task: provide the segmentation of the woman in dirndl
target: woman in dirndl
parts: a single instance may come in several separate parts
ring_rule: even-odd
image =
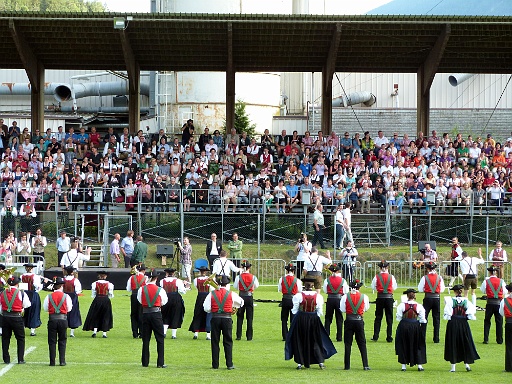
[[[78,278],[74,276],[75,270],[73,266],[68,266],[65,268],[66,274],[64,278],[65,284],[64,282],[63,290],[66,294],[70,296],[73,305],[71,311],[67,313],[68,326],[70,329],[70,337],[74,337],[74,330],[78,328],[82,325],[82,321],[81,316],[79,305],[78,296],[82,291],[82,286]]]
[[[91,284],[91,295],[93,299],[86,318],[83,328],[84,331],[93,331],[92,337],[96,338],[97,331],[101,330],[103,334],[102,337],[107,339],[107,332],[113,328],[113,317],[111,301],[110,299],[114,297],[114,285],[106,280],[108,277],[108,272],[104,271],[100,271],[98,274],[98,280]]]

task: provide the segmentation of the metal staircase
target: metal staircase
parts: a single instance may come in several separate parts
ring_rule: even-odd
[[[376,214],[366,215],[354,214],[352,217],[352,223],[351,228],[354,241],[357,247],[366,246],[370,247],[379,246],[389,246],[390,240],[390,234],[386,219],[385,214]]]

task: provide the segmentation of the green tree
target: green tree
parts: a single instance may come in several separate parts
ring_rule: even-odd
[[[108,11],[106,5],[97,0],[90,1],[82,0],[2,0],[0,3],[0,11],[22,11],[45,12],[103,12]]]
[[[235,114],[234,127],[238,133],[246,132],[249,137],[254,137],[256,128],[256,124],[252,123],[246,110],[246,103],[239,98],[235,104]],[[226,133],[226,122],[224,122],[224,130]]]

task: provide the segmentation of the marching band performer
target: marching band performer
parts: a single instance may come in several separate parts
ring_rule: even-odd
[[[241,340],[244,315],[247,319],[246,337],[248,341],[251,341],[253,337],[253,324],[254,312],[253,291],[259,287],[259,283],[257,277],[250,273],[251,263],[247,260],[243,260],[241,264],[242,272],[235,278],[234,285],[239,291],[239,295],[244,300],[244,305],[236,312],[237,319],[236,340]]]
[[[425,325],[427,321],[425,315],[425,308],[420,304],[415,301],[417,291],[411,288],[406,290],[403,295],[407,295],[407,301],[399,304],[397,308],[396,318],[399,323],[396,330],[395,345],[395,351],[398,358],[398,362],[402,364],[402,371],[406,371],[407,363],[412,367],[418,365],[418,371],[424,371],[422,364],[426,364],[426,346],[424,333],[421,329],[420,324]]]
[[[501,301],[507,294],[506,283],[502,279],[498,277],[499,267],[492,265],[486,270],[492,273],[490,277],[484,280],[481,286],[481,290],[486,296],[486,303],[484,325],[484,344],[489,344],[489,333],[491,325],[491,319],[494,315],[496,330],[496,340],[497,344],[503,344],[503,318],[499,311]]]
[[[292,312],[295,316],[286,339],[285,348],[285,360],[289,360],[293,357],[298,369],[309,368],[311,364],[319,364],[320,369],[325,369],[324,361],[329,358],[337,352],[334,346],[321,322],[322,309],[324,302],[323,297],[314,290],[314,286],[316,279],[303,278],[304,287],[304,291],[296,294],[292,297],[293,307]]]
[[[22,205],[19,212],[21,228],[23,232],[30,232],[31,230],[33,219],[37,217],[37,214],[31,198],[27,198],[26,203]]]
[[[53,290],[55,291],[45,297],[43,304],[43,309],[49,313],[48,330],[48,339],[50,366],[55,366],[56,354],[56,348],[58,343],[59,360],[60,366],[66,366],[66,360],[65,356],[66,352],[68,322],[67,314],[72,310],[73,306],[70,296],[63,292],[64,279],[60,277],[56,277],[53,282]]]
[[[342,341],[343,329],[343,316],[340,307],[340,302],[343,295],[348,293],[349,287],[346,280],[342,277],[340,272],[341,266],[340,264],[330,264],[329,269],[333,274],[325,280],[323,286],[323,291],[328,295],[326,304],[325,323],[325,328],[328,335],[330,335],[330,329],[333,318],[335,314],[336,324],[336,341]]]
[[[27,271],[21,275],[21,282],[25,283],[29,286],[25,293],[29,298],[31,305],[25,312],[23,319],[24,320],[25,328],[30,328],[30,336],[36,336],[35,330],[42,325],[40,317],[41,303],[40,297],[38,292],[42,289],[42,284],[40,276],[33,273],[32,270],[35,266],[31,262],[23,265]]]
[[[476,350],[468,320],[476,320],[476,306],[466,297],[462,296],[464,286],[460,284],[451,287],[455,294],[455,297],[445,297],[444,319],[448,321],[446,331],[445,342],[444,359],[451,362],[451,368],[450,372],[455,372],[456,364],[463,361],[465,364],[466,371],[471,371],[470,365],[476,360],[480,358]]]
[[[67,266],[65,270],[67,274],[64,278],[64,283],[63,290],[71,299],[72,303],[72,307],[68,308],[67,317],[68,326],[70,329],[70,337],[74,337],[74,330],[82,325],[81,315],[79,306],[78,295],[82,293],[82,287],[81,283],[78,278],[74,276],[74,268],[71,266]]]
[[[188,331],[194,332],[193,339],[197,339],[200,332],[206,332],[206,339],[210,341],[210,319],[208,318],[208,314],[204,311],[203,306],[205,299],[208,294],[210,290],[210,286],[204,283],[208,280],[207,274],[209,271],[208,267],[202,265],[199,269],[201,275],[193,280],[193,284],[198,291],[194,309],[194,313],[192,321]]]
[[[47,245],[47,240],[45,236],[42,236],[42,232],[40,228],[39,227],[36,231],[36,235],[31,238],[32,253],[34,257],[34,260],[38,262],[43,262],[44,260],[44,250]],[[36,256],[40,256],[38,257],[36,259]]]
[[[392,334],[393,312],[393,306],[394,302],[393,297],[393,293],[397,287],[397,283],[393,275],[388,272],[389,263],[383,259],[378,265],[380,271],[373,279],[371,285],[372,289],[377,291],[376,308],[375,315],[373,341],[378,341],[383,314],[385,312],[387,326],[386,335],[387,335],[386,340],[389,343],[393,341]]]
[[[133,338],[140,338],[142,334],[142,307],[140,303],[137,299],[137,295],[139,288],[145,285],[147,281],[147,278],[145,274],[146,268],[144,264],[135,266],[135,274],[131,275],[127,282],[126,290],[132,294],[130,300],[131,306],[130,315],[132,334]]]
[[[92,337],[95,338],[99,328],[103,333],[102,337],[107,339],[107,332],[113,328],[113,320],[112,307],[110,299],[114,297],[114,285],[106,280],[108,277],[108,272],[104,271],[98,271],[98,280],[92,283],[91,288],[91,295],[93,299],[86,318],[83,328],[84,331],[93,331]]]
[[[166,337],[167,330],[171,327],[172,339],[177,339],[177,330],[182,325],[185,313],[185,308],[183,299],[181,295],[186,294],[186,289],[182,279],[178,279],[175,275],[176,269],[172,268],[168,268],[163,270],[166,274],[166,277],[160,281],[160,285],[167,294],[168,302],[162,308],[162,316],[164,327],[164,337]]]
[[[505,372],[512,372],[512,283],[505,286],[506,291],[507,289],[508,295],[500,303],[499,313],[505,318]]]
[[[438,344],[440,340],[439,332],[440,334],[440,293],[445,291],[444,279],[436,273],[437,264],[433,262],[427,262],[425,266],[427,274],[422,277],[418,286],[419,292],[424,292],[425,296],[423,300],[423,306],[425,310],[425,317],[428,321],[429,312],[432,311],[432,315],[434,331],[433,342]],[[426,334],[427,322],[422,327],[425,336]]]
[[[292,314],[293,304],[292,299],[294,295],[302,291],[302,281],[295,276],[296,267],[291,263],[284,267],[287,272],[285,276],[281,277],[278,283],[278,292],[282,292],[281,311],[282,335],[283,341],[286,341],[286,337],[288,333],[288,318],[290,318],[290,324],[293,320],[293,312]]]
[[[459,241],[457,237],[452,237],[452,248],[450,256],[451,263],[446,269],[447,274],[450,278],[449,286],[452,287],[455,280],[458,276],[463,281],[463,276],[459,272],[459,260],[461,259],[462,251],[463,251],[460,245]]]

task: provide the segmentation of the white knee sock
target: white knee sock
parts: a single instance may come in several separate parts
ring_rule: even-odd
[[[468,368],[470,368],[469,364],[465,363],[465,367]]]
[[[103,336],[107,336],[107,332],[103,332]]]
[[[423,369],[422,365],[420,364],[418,364],[418,369]]]
[[[71,329],[70,331],[70,335],[74,335],[74,329]]]
[[[475,307],[476,305],[476,294],[472,294],[472,302]]]
[[[194,336],[197,337],[199,333],[200,332],[194,332]]]
[[[176,337],[177,331],[177,329],[172,329],[172,337]]]
[[[455,368],[456,364],[451,364],[451,371],[455,372]]]
[[[449,285],[450,287],[453,286],[454,280],[455,282],[456,277],[452,276],[450,279]]]
[[[211,336],[210,332],[207,332],[206,336],[207,338],[211,338]]]
[[[402,364],[402,370],[406,370],[406,364]]]
[[[94,334],[96,334],[98,329],[96,328],[94,328],[93,331]]]
[[[165,325],[164,323],[164,335],[166,335],[169,325]]]
[[[35,328],[31,328],[30,330],[32,334],[35,334]]]

